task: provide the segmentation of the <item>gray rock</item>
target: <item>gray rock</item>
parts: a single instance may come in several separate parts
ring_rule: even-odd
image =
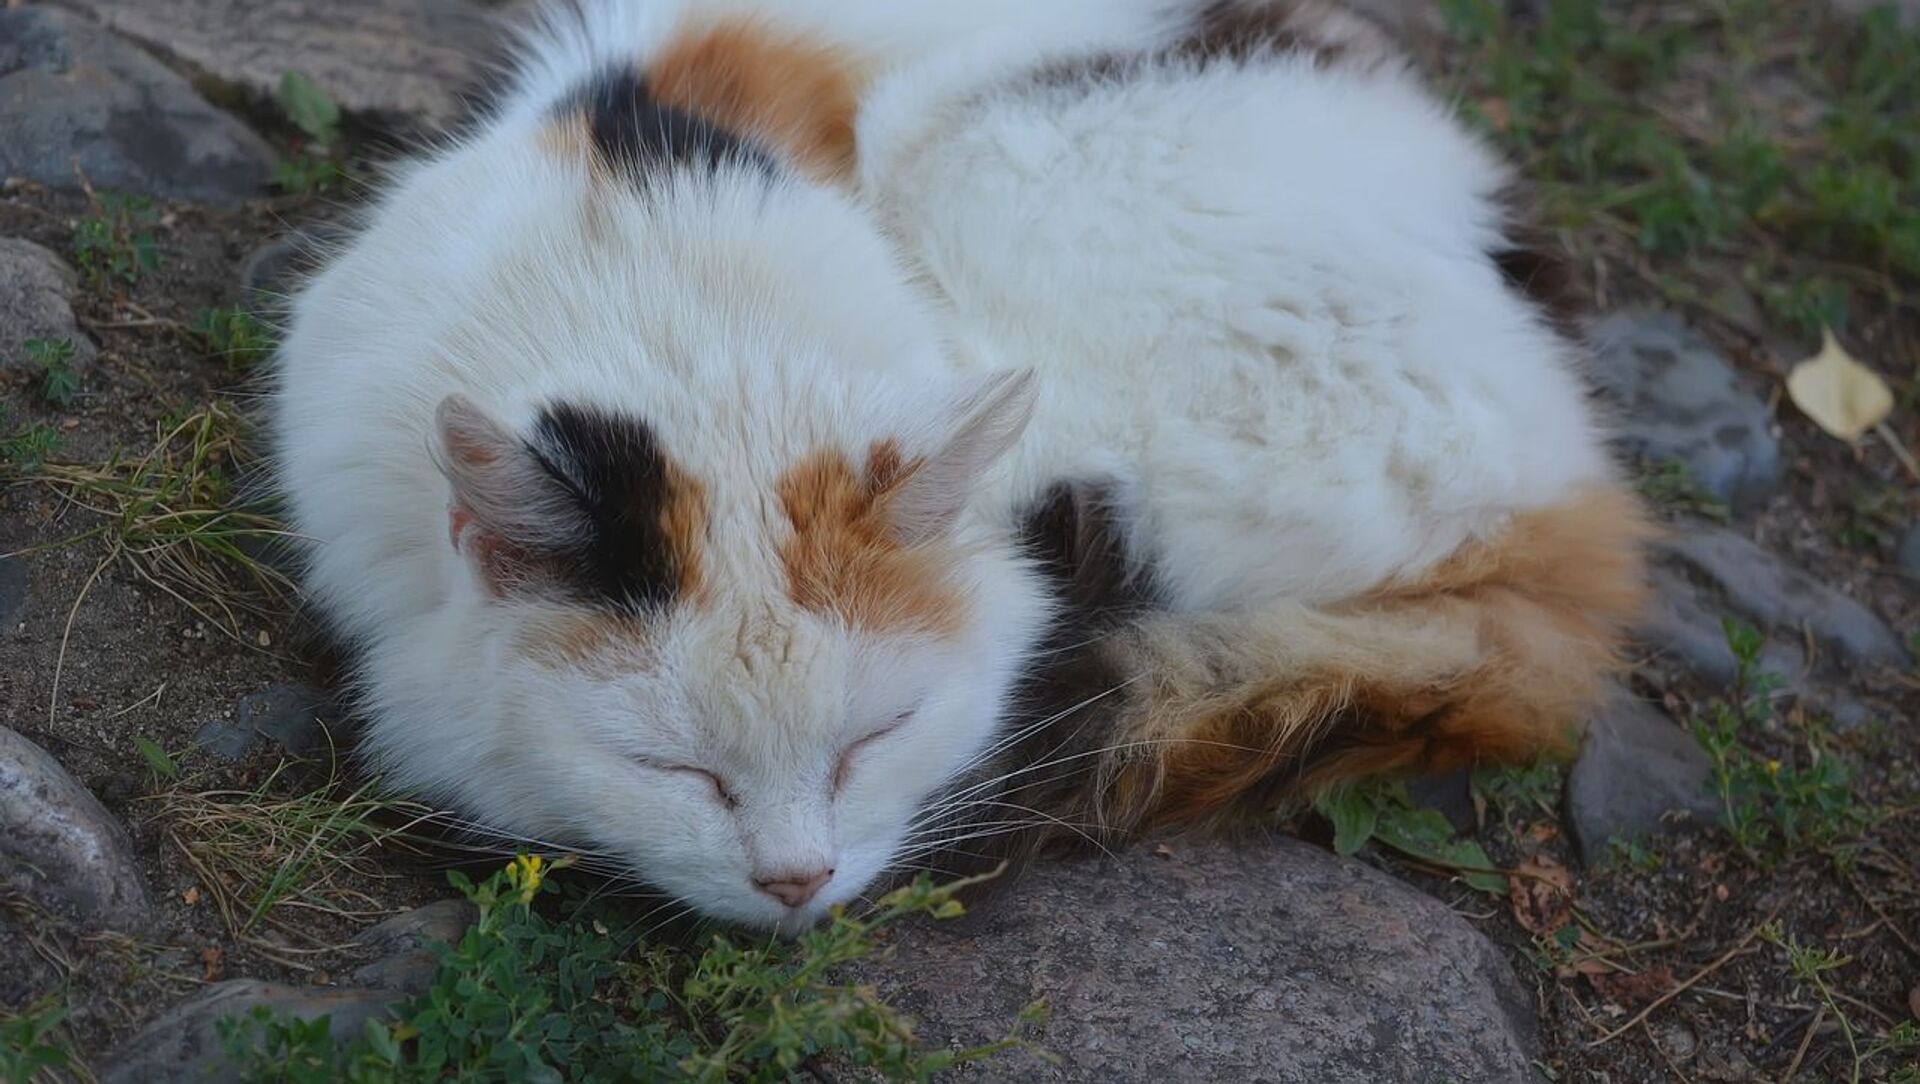
[[[217,983],[158,1017],[108,1055],[105,1068],[97,1074],[102,1084],[237,1084],[243,1079],[227,1059],[218,1026],[223,1018],[244,1016],[259,1005],[307,1019],[329,1016],[330,1033],[338,1040],[360,1033],[366,1022],[386,1015],[388,1005],[398,999],[392,991],[325,987],[297,987],[241,979]]]
[[[1671,314],[1624,312],[1606,316],[1590,326],[1587,334],[1596,354],[1592,375],[1598,386],[1617,404],[1616,428],[1624,446],[1651,461],[1676,459],[1685,464],[1694,484],[1724,501],[1763,495],[1777,484],[1782,469],[1767,407],[1758,390],[1704,339]]]
[[[331,223],[315,223],[276,238],[254,250],[243,264],[240,277],[243,287],[257,299],[269,302],[289,296],[298,288],[301,278],[319,266],[328,247],[345,239],[350,233],[345,227]]]
[[[890,955],[852,970],[917,1019],[919,1034],[932,1044],[975,1044],[1001,1036],[1022,1005],[1044,997],[1053,1011],[1036,1041],[1062,1061],[1054,1068],[1023,1054],[996,1059],[958,1075],[977,1080],[1359,1082],[1532,1081],[1536,1043],[1531,1004],[1501,952],[1444,904],[1357,861],[1341,859],[1295,839],[1247,848],[1179,841],[1165,858],[1138,847],[1114,859],[1042,864],[965,919],[901,930]]]
[[[331,0],[327,3],[277,0],[70,0],[114,29],[257,98],[272,99],[287,71],[304,72],[344,109],[392,120],[415,117],[441,123],[459,114],[460,95],[481,73],[481,64],[499,35],[493,16],[468,0]]]
[[[1904,665],[1908,654],[1889,628],[1867,607],[1774,556],[1741,535],[1725,529],[1699,527],[1663,540],[1660,547],[1717,584],[1733,607],[1761,622],[1792,630],[1807,628],[1817,637],[1832,642],[1851,660]]]
[[[75,161],[95,188],[187,200],[235,201],[261,193],[275,160],[269,145],[237,120],[213,108],[180,76],[146,53],[70,12],[42,7],[0,9],[0,175],[22,176],[54,187],[77,188]]]
[[[22,556],[0,556],[0,635],[10,632],[25,606],[28,578],[26,562]]]
[[[44,907],[63,912],[84,925],[132,931],[143,927],[149,918],[150,906],[126,831],[84,786],[75,780],[48,752],[10,729],[0,725],[0,876],[15,890]]]
[[[196,746],[226,760],[239,760],[249,755],[261,739],[272,742],[296,757],[323,753],[333,743],[330,732],[338,714],[326,693],[306,685],[277,684],[240,698],[231,721],[213,721],[201,727],[194,737]]]
[[[434,943],[451,943],[459,939],[478,919],[478,910],[467,900],[449,899],[435,902],[386,920],[361,935],[358,942],[384,953],[381,958],[359,968],[352,975],[353,981],[362,986],[394,989],[410,995],[421,995],[430,985],[437,966],[434,954],[429,946]]]
[[[1726,608],[1711,590],[1695,585],[1684,573],[1667,562],[1655,562],[1648,577],[1654,589],[1655,603],[1641,634],[1645,640],[1679,662],[1696,675],[1723,687],[1730,687],[1737,679],[1737,662],[1727,642],[1723,620]],[[1780,677],[1788,691],[1804,690],[1807,665],[1805,653],[1797,643],[1777,637],[1769,637],[1760,655],[1760,670]]]
[[[1655,707],[1617,688],[1588,726],[1583,745],[1568,778],[1565,800],[1575,842],[1588,864],[1605,860],[1612,838],[1635,839],[1659,830],[1675,813],[1709,822],[1720,812],[1711,784],[1711,760],[1690,734]]]
[[[1900,567],[1911,572],[1920,573],[1920,523],[1916,523],[1907,530],[1897,545],[1896,560]]]
[[[98,353],[94,342],[77,327],[70,303],[78,284],[74,272],[54,253],[28,240],[0,237],[0,369],[32,370],[25,343],[31,339],[69,340],[75,348],[69,362],[78,368],[90,364]],[[4,117],[6,105],[0,101],[0,118]],[[0,132],[5,132],[4,119],[0,119]]]

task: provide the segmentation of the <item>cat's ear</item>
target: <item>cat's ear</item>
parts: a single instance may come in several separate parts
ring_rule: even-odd
[[[449,533],[453,546],[472,562],[495,595],[504,595],[547,579],[552,556],[575,546],[580,532],[587,529],[579,507],[523,440],[478,404],[461,394],[446,397],[436,410],[437,458],[450,484]]]
[[[978,384],[949,409],[939,430],[944,435],[940,446],[903,479],[890,499],[889,512],[896,536],[907,545],[931,540],[948,531],[959,517],[982,474],[1014,445],[1031,419],[1038,389],[1031,370],[996,372]]]

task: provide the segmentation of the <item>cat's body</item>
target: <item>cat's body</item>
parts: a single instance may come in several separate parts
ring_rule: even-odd
[[[518,89],[471,139],[401,171],[362,233],[295,301],[277,402],[279,451],[298,530],[314,539],[314,597],[358,650],[372,754],[393,777],[507,831],[596,847],[709,913],[752,923],[800,923],[930,847],[1020,821],[1117,834],[1220,817],[1364,771],[1523,755],[1556,745],[1586,702],[1637,595],[1639,514],[1615,486],[1567,345],[1504,269],[1503,169],[1402,72],[1372,30],[1320,5],[1097,3],[967,6],[605,0],[535,37]]]

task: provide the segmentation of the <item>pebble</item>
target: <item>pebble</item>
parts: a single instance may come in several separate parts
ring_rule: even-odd
[[[327,693],[307,685],[276,684],[240,698],[230,720],[216,720],[203,725],[194,736],[195,746],[227,761],[245,759],[262,739],[271,742],[292,756],[320,755],[338,742],[331,737],[339,716]]]
[[[437,966],[430,944],[457,942],[478,919],[478,909],[468,900],[447,898],[385,920],[361,935],[357,942],[383,953],[381,958],[356,970],[351,977],[357,985],[393,989],[412,995],[422,995],[430,985]]]
[[[33,242],[17,238],[0,238],[0,370],[34,370],[24,345],[29,339],[68,340],[74,348],[69,364],[82,369],[93,361],[98,352],[92,340],[79,330],[71,306],[77,287],[77,275],[57,254]],[[0,144],[4,143],[6,105],[0,103]],[[0,173],[4,173],[4,148],[0,146]],[[0,21],[5,19],[6,13],[0,10]],[[0,76],[0,88],[6,77]]]
[[[883,997],[919,1020],[917,1031],[931,1046],[970,1045],[998,1038],[1021,1007],[1043,996],[1053,1011],[1035,1041],[1061,1060],[1050,1067],[1025,1054],[1007,1054],[968,1071],[969,1079],[999,1081],[1231,1080],[1341,1084],[1395,1080],[1534,1081],[1538,1048],[1531,1000],[1501,952],[1445,904],[1358,861],[1342,859],[1298,840],[1284,838],[1248,848],[1184,841],[1166,858],[1139,847],[1115,857],[1038,865],[964,919],[897,930],[889,956],[851,968],[854,981],[877,984]],[[1167,942],[1166,952],[1142,953],[1141,944]]]
[[[1836,646],[1850,661],[1905,665],[1908,653],[1885,623],[1867,607],[1728,529],[1699,526],[1669,537],[1659,545],[1662,550],[1715,583],[1733,607],[1757,621],[1797,633],[1802,627]]]
[[[383,1017],[398,997],[392,990],[328,987],[300,987],[243,979],[217,983],[158,1017],[110,1053],[97,1074],[101,1084],[238,1084],[245,1079],[227,1059],[218,1023],[224,1018],[244,1016],[260,1005],[308,1020],[329,1016],[330,1032],[337,1041],[360,1033],[367,1021]]]
[[[95,190],[128,192],[171,199],[229,203],[262,194],[276,158],[269,145],[239,121],[207,104],[184,78],[134,45],[69,11],[40,6],[0,7],[0,176],[20,176],[57,188],[79,189],[75,163]]]
[[[1590,722],[1579,754],[1569,774],[1566,790],[1567,813],[1575,844],[1589,866],[1608,859],[1612,839],[1636,840],[1661,829],[1674,812],[1711,822],[1721,809],[1711,786],[1712,761],[1689,732],[1656,707],[1616,687]]]
[[[1588,338],[1595,354],[1591,378],[1619,409],[1613,420],[1621,444],[1650,462],[1679,459],[1696,487],[1725,501],[1743,500],[1765,495],[1776,486],[1782,473],[1779,451],[1767,405],[1754,382],[1740,372],[1706,340],[1670,313],[1626,311],[1607,315],[1588,326]]]
[[[62,913],[86,927],[136,931],[147,924],[151,909],[126,831],[96,798],[42,748],[10,729],[0,725],[0,880],[38,905]]]
[[[265,102],[274,98],[285,72],[300,71],[312,79],[344,110],[395,123],[419,119],[437,123],[454,119],[461,113],[461,93],[478,80],[500,37],[497,17],[468,0],[329,0],[325,3],[262,3],[257,0],[66,0],[159,53]]]

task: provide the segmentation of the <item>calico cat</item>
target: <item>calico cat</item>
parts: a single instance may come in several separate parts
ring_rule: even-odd
[[[797,929],[886,875],[949,854],[989,858],[1056,837],[1108,840],[1237,821],[1359,776],[1524,758],[1562,748],[1594,697],[1640,602],[1643,513],[1618,479],[1577,373],[1581,356],[1534,294],[1544,262],[1512,241],[1508,170],[1424,90],[1372,23],[1308,0],[1063,0],[942,5],[879,0],[581,0],[529,33],[513,88],[472,133],[398,167],[356,234],[293,298],[273,402],[280,480],[309,553],[311,598],[353,647],[369,757],[386,778],[505,832],[600,852],[708,916]]]

